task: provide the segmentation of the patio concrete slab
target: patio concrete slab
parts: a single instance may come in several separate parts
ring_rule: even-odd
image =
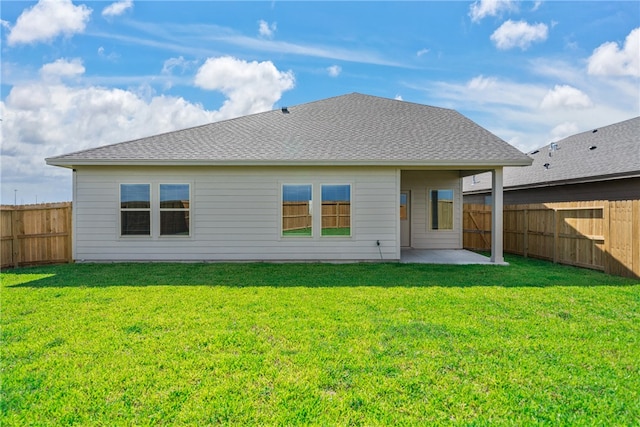
[[[445,264],[457,264],[461,265],[468,264],[493,264],[489,257],[484,256],[477,253],[462,249],[458,250],[436,250],[414,249],[401,249],[401,263]]]

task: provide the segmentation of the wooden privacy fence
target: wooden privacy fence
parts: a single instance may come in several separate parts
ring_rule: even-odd
[[[64,203],[15,206],[0,206],[1,242],[1,268],[56,263],[63,263],[72,262],[72,207],[70,202]]]
[[[307,201],[302,202],[283,202],[282,209],[282,222],[283,220],[282,231],[300,230],[301,229],[310,228],[312,224],[312,219],[310,207],[310,203]]]
[[[351,204],[347,201],[328,201],[326,202],[322,202],[322,228],[347,228],[351,226],[350,222],[351,218]]]
[[[504,224],[504,252],[545,259],[555,262],[600,270],[610,274],[633,277],[640,277],[640,200],[631,201],[600,201],[515,205],[505,206],[503,214]],[[463,213],[463,241],[465,249],[488,250],[491,246],[491,207],[487,205],[464,204]]]
[[[303,202],[283,202],[282,209],[283,231],[288,231],[309,228],[312,226],[312,218],[310,204],[307,200]],[[335,201],[326,201],[322,203],[322,228],[345,228],[350,227],[351,211],[350,206],[350,202],[344,201],[339,202]]]

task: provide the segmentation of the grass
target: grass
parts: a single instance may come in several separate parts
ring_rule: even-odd
[[[510,267],[382,264],[83,264],[11,270],[1,273],[1,425],[421,425],[444,424],[503,425],[635,425],[640,417],[640,282],[595,272],[509,256]]]
[[[283,230],[281,234],[285,237],[294,236],[300,236],[311,237],[312,235],[312,229],[311,227],[308,227],[304,228],[287,230]]]
[[[351,231],[350,227],[337,227],[333,228],[323,228],[321,234],[323,236],[349,236],[351,235]]]
[[[351,236],[351,231],[350,227],[341,227],[339,228],[323,228],[321,232],[322,236]],[[312,237],[312,230],[311,226],[306,228],[297,229],[289,230],[283,230],[283,237],[299,236]]]

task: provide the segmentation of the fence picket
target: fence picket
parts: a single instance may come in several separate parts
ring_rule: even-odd
[[[633,277],[640,277],[640,200],[618,202],[598,201],[519,205],[504,206],[504,252],[551,260],[558,263],[566,264],[601,270],[611,274]],[[463,241],[465,248],[476,250],[490,250],[490,242],[485,241],[480,245],[471,237],[480,233],[491,233],[490,221],[475,221],[472,225],[465,221]],[[491,212],[484,209],[485,205],[464,204],[465,216],[481,212],[490,218]],[[478,224],[486,224],[481,230]]]
[[[0,264],[2,268],[57,263],[72,262],[71,217],[71,203],[65,203],[13,206],[0,206],[2,230],[1,235],[1,243]]]

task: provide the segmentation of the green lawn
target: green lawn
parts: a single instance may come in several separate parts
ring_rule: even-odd
[[[304,228],[288,230],[283,230],[282,235],[285,237],[296,236],[300,236],[311,237],[312,235],[312,229],[311,227],[308,227]]]
[[[322,236],[349,236],[351,235],[351,231],[350,227],[338,227],[334,228],[323,228],[321,232]]]
[[[342,227],[340,228],[323,228],[321,232],[321,236],[350,236],[351,234],[350,227]],[[297,229],[289,230],[283,230],[283,237],[299,236],[312,237],[312,227]]]
[[[49,425],[343,425],[638,425],[640,410],[640,282],[569,267],[508,256],[509,266],[445,266],[390,264],[80,264],[9,270],[1,274],[1,426]]]

